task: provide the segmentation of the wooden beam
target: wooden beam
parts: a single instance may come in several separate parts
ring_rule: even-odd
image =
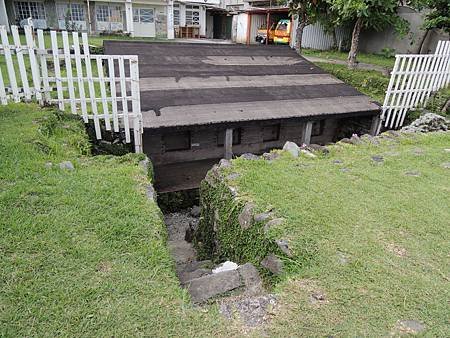
[[[246,44],[249,45],[250,45],[250,41],[251,27],[251,22],[252,14],[248,13],[247,16],[248,14],[247,21],[247,29]]]
[[[311,137],[313,121],[307,121],[303,126],[301,142],[303,144],[309,145],[311,141]]]
[[[224,158],[228,160],[230,160],[231,159],[233,154],[232,152],[233,134],[233,129],[229,128],[227,128],[225,134],[225,140],[224,145],[225,151]]]
[[[373,116],[371,124],[370,133],[373,136],[379,135],[378,134],[380,130],[381,122],[380,115],[376,115],[374,116]]]

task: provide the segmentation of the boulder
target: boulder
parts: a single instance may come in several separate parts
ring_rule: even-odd
[[[247,160],[258,160],[259,158],[260,157],[256,155],[251,153],[245,153],[241,155],[240,158]]]
[[[262,155],[263,159],[268,161],[270,162],[279,158],[280,156],[281,155],[277,152],[271,152],[269,153],[265,153]]]
[[[59,164],[60,169],[64,170],[68,170],[71,171],[75,169],[74,166],[71,161],[64,161]]]
[[[199,206],[195,205],[191,208],[190,213],[190,215],[193,217],[199,217],[201,212],[201,208]]]
[[[288,152],[294,157],[298,157],[300,149],[298,145],[293,142],[288,141],[284,144],[283,149],[283,150]]]
[[[246,289],[245,293],[248,295],[255,295],[260,293],[263,291],[263,287],[261,278],[260,278],[258,270],[254,266],[254,265],[250,263],[246,263],[245,265],[239,266],[238,271],[244,284]]]
[[[247,229],[252,225],[253,217],[253,213],[254,205],[251,203],[247,203],[238,217],[239,225],[240,223],[241,228],[246,229]]]
[[[420,132],[422,133],[440,131],[447,131],[450,125],[450,121],[443,116],[428,112],[418,118],[409,125],[402,128],[401,131],[406,132],[411,132],[415,133]]]
[[[278,275],[282,274],[283,270],[283,262],[277,257],[273,254],[269,254],[268,256],[261,261],[261,265],[265,268],[269,270],[271,272],[276,275]]]
[[[275,242],[281,251],[287,255],[288,257],[292,257],[292,253],[289,247],[288,242],[289,241],[285,240],[281,239],[282,240],[276,240]]]
[[[241,286],[241,280],[239,272],[236,270],[228,270],[230,271],[225,271],[214,274],[204,276],[188,281],[185,285],[187,289],[191,296],[192,301],[198,303],[203,302],[210,298],[238,288]]]

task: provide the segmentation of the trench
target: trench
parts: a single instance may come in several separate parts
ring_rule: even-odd
[[[175,272],[181,287],[187,290],[190,295],[191,302],[201,307],[209,306],[211,302],[217,303],[219,307],[219,313],[227,320],[236,321],[245,328],[255,328],[260,327],[268,321],[277,305],[277,299],[275,295],[266,292],[258,271],[252,264],[248,263],[240,265],[229,261],[218,262],[212,256],[199,260],[193,243],[196,231],[200,222],[201,212],[199,189],[188,190],[157,194],[157,203],[163,215],[168,235],[167,246],[175,264]],[[124,143],[124,136],[120,133],[104,132],[104,140],[96,140],[94,130],[91,124],[86,124],[86,130],[91,142],[93,155],[113,155],[120,156],[133,151],[133,145]]]
[[[267,293],[264,287],[258,271],[254,266],[248,263],[240,265],[229,261],[217,262],[214,257],[207,257],[203,259],[198,259],[196,250],[193,241],[201,218],[201,206],[199,206],[199,189],[189,191],[169,193],[158,196],[158,203],[163,211],[164,221],[167,227],[168,237],[167,245],[175,264],[176,273],[181,287],[186,289],[190,295],[193,303],[202,306],[207,306],[211,301],[219,303],[219,313],[227,320],[236,320],[246,328],[255,328],[264,325],[269,319],[277,304],[275,295]]]

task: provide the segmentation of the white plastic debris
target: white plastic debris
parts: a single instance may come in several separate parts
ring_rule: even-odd
[[[235,270],[238,268],[238,264],[235,263],[230,261],[227,261],[223,263],[219,265],[219,266],[212,270],[213,274],[214,274],[225,271]]]

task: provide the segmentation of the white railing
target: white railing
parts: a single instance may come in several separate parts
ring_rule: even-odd
[[[416,54],[397,55],[383,105],[381,118],[386,128],[398,128],[402,126],[408,111],[412,109],[425,106],[430,94],[449,85],[450,81],[450,41],[439,41],[436,50],[434,54]]]
[[[0,26],[0,34],[1,40],[0,51],[6,63],[6,72],[5,77],[0,66],[0,102],[4,105],[11,101],[15,102],[36,100],[41,104],[57,104],[61,111],[68,107],[72,113],[82,116],[85,123],[93,121],[97,138],[102,139],[101,124],[107,130],[117,132],[124,129],[125,139],[127,143],[131,142],[131,132],[133,132],[135,148],[136,152],[142,152],[142,118],[140,106],[138,56],[90,55],[87,33],[81,33],[81,42],[78,31],[70,34],[66,31],[61,32],[62,42],[62,50],[58,45],[58,34],[54,31],[50,32],[50,46],[46,46],[45,36],[42,30],[37,30],[36,37],[31,26],[24,26],[26,44],[22,45],[17,26],[11,26],[12,41],[4,26]]]

